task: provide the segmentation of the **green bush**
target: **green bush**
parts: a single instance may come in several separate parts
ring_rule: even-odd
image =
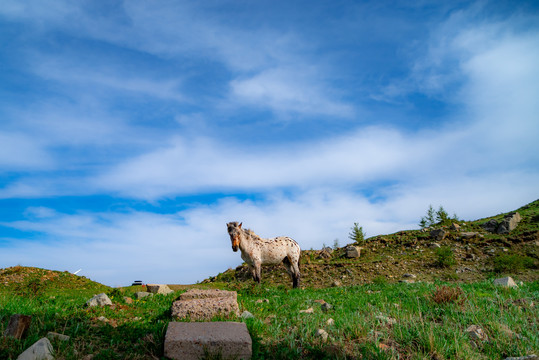
[[[535,267],[534,260],[531,258],[526,256],[502,254],[497,256],[493,260],[494,268],[494,272],[498,273],[517,272],[526,269]]]
[[[448,246],[444,246],[435,250],[436,260],[436,266],[444,268],[450,267],[456,264],[456,263],[452,249]]]
[[[450,223],[459,221],[458,217],[455,213],[451,218],[449,215],[443,207],[444,206],[440,206],[436,212],[432,206],[433,205],[429,205],[426,216],[422,217],[419,223],[420,228],[424,228],[429,227],[435,225],[449,225]]]

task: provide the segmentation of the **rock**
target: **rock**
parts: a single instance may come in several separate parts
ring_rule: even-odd
[[[338,287],[342,286],[342,282],[341,281],[336,279],[336,280],[333,281],[332,284],[333,287]]]
[[[475,254],[471,253],[467,253],[465,256],[465,259],[471,261],[477,260],[475,259],[477,258]]]
[[[441,248],[441,245],[437,243],[432,243],[428,246],[433,249],[440,248]]]
[[[137,292],[134,294],[134,298],[138,300],[148,297],[152,297],[153,295],[152,293],[146,292]]]
[[[480,327],[476,325],[470,325],[465,331],[472,340],[478,340],[482,341],[484,340],[488,340],[488,337]]]
[[[254,303],[258,304],[263,303],[268,303],[270,302],[269,299],[259,299]]]
[[[326,312],[332,309],[333,307],[332,305],[326,302],[324,302],[321,306],[322,311]]]
[[[42,338],[36,342],[17,357],[17,360],[54,360],[52,344],[50,342],[47,338]]]
[[[350,245],[346,247],[346,257],[349,258],[356,258],[360,257],[361,252],[361,248],[356,246]]]
[[[330,252],[329,252],[324,249],[322,250],[321,250],[319,254],[319,258],[326,259],[332,258],[330,257],[332,256]]]
[[[172,359],[193,360],[208,357],[212,358],[217,356],[224,359],[234,358],[241,359],[250,359],[252,355],[252,341],[245,323],[231,322],[170,322],[165,336],[164,349],[164,355],[168,358]]]
[[[103,293],[96,295],[90,299],[86,302],[86,306],[91,307],[100,306],[102,307],[108,305],[112,305],[112,301],[110,299],[105,293]]]
[[[396,319],[382,315],[378,315],[374,317],[379,320],[379,321],[387,324],[388,325],[393,325],[397,322]]]
[[[515,229],[522,218],[518,212],[517,212],[506,215],[501,223],[498,228],[497,231],[498,234],[506,234],[510,232]]]
[[[133,304],[133,299],[129,297],[124,297],[124,300],[126,304]]]
[[[324,248],[323,246],[322,251],[325,251],[329,253],[330,254],[332,254],[334,250],[333,249],[333,248],[327,246],[325,247]]]
[[[507,287],[517,287],[517,285],[514,280],[510,277],[505,277],[503,278],[495,279],[493,283],[495,285]]]
[[[4,332],[4,336],[8,337],[12,337],[19,340],[26,336],[26,333],[31,323],[32,317],[27,315],[15,314],[10,317],[10,319],[7,327]]]
[[[455,231],[459,231],[460,229],[460,225],[456,223],[453,223],[450,228],[451,230]]]
[[[213,289],[209,290],[191,289],[185,293],[181,294],[179,300],[173,302],[171,309],[172,318],[180,319],[189,317],[191,321],[200,320],[209,320],[215,316],[220,316],[229,317],[239,315],[239,309],[237,301],[237,292]]]
[[[243,319],[248,319],[255,318],[255,316],[251,313],[248,311],[244,311],[242,312],[240,317]]]
[[[445,230],[441,229],[433,229],[435,230],[431,230],[430,233],[431,237],[435,239],[436,241],[440,241],[444,239],[447,234],[447,233]]]
[[[479,233],[475,232],[461,232],[460,235],[461,239],[471,239],[475,237],[480,237],[481,235]]]
[[[329,318],[326,322],[327,325],[330,326],[334,325],[335,322],[333,318]]]
[[[538,356],[534,354],[532,354],[528,355],[519,357],[508,357],[504,359],[506,360],[539,360],[539,356]]]
[[[309,313],[309,314],[314,312],[314,309],[311,307],[305,310],[299,310],[299,313]]]
[[[57,333],[55,332],[48,332],[47,334],[47,338],[50,340],[54,340],[56,339],[62,341],[69,341],[70,339],[70,337],[66,335]]]
[[[321,338],[323,342],[326,342],[328,338],[329,334],[324,330],[322,329],[318,329],[316,332],[316,336]]]
[[[404,275],[401,277],[406,278],[416,279],[417,277],[416,275],[408,273],[404,274],[402,274]]]
[[[148,292],[155,294],[165,294],[165,295],[169,294],[173,292],[168,286],[169,285],[157,284],[147,284],[147,288]]]
[[[481,225],[485,230],[493,233],[496,232],[497,228],[498,228],[498,224],[497,220],[493,219],[492,219],[487,222]]]

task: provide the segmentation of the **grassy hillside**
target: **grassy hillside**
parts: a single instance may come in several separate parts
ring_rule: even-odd
[[[402,231],[393,234],[370,237],[362,244],[353,244],[363,247],[360,258],[348,260],[345,256],[345,247],[337,248],[328,259],[322,258],[320,250],[302,250],[301,266],[303,287],[328,287],[336,282],[345,285],[363,284],[371,282],[397,282],[403,279],[403,274],[412,274],[416,276],[415,281],[479,281],[502,275],[511,275],[520,280],[539,280],[539,199],[516,210],[523,218],[516,229],[505,235],[495,234],[486,231],[481,225],[492,219],[502,220],[506,214],[502,214],[474,221],[454,221],[461,229],[452,231],[452,225],[436,226],[431,227],[443,229],[448,233],[442,241],[436,241],[430,234],[430,229]],[[239,284],[251,281],[248,267],[244,264],[234,269],[229,269],[218,275],[203,282],[223,282]],[[262,280],[266,285],[289,285],[290,281],[283,265],[265,266],[262,271]],[[477,235],[467,239],[463,233],[475,232]],[[441,249],[433,248],[433,243],[439,244]]]

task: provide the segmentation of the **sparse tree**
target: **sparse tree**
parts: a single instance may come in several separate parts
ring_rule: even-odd
[[[432,205],[429,205],[426,216],[422,217],[419,223],[420,228],[424,228],[429,227],[435,225],[446,225],[453,221],[457,221],[459,220],[456,214],[453,215],[453,217],[450,217],[446,210],[441,205],[437,211],[435,211]]]
[[[358,223],[354,223],[353,228],[352,226],[351,231],[349,234],[349,239],[350,239],[356,243],[361,243],[365,242],[366,233],[363,230],[362,226],[358,226],[360,225]]]

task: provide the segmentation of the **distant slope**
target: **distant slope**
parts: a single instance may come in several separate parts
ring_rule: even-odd
[[[32,267],[16,266],[11,268],[0,269],[0,284],[2,289],[20,291],[25,293],[51,291],[52,290],[85,290],[106,291],[111,289],[104,285],[81,276],[74,275],[66,271],[63,272]]]
[[[364,244],[353,244],[362,247],[361,256],[355,259],[346,258],[346,246],[334,250],[330,258],[323,258],[321,250],[308,250],[302,251],[301,269],[303,286],[318,287],[359,284],[370,282],[425,281],[474,281],[507,274],[519,280],[539,280],[539,199],[516,210],[523,218],[514,230],[505,235],[488,232],[481,226],[492,219],[500,221],[509,213],[501,214],[474,221],[455,221],[456,226],[434,226],[429,229],[402,231],[392,234],[372,237],[366,240]],[[213,282],[224,282],[234,286],[252,283],[251,276],[245,263],[235,269],[231,269],[203,281],[204,283]],[[262,271],[262,282],[290,286],[291,281],[282,265],[264,267]],[[442,229],[447,233],[442,240],[435,240],[429,231],[433,229]],[[440,264],[443,257],[454,258],[454,264],[445,267]],[[448,249],[444,255],[434,246],[439,245],[444,249]],[[404,277],[405,274],[413,276]]]

